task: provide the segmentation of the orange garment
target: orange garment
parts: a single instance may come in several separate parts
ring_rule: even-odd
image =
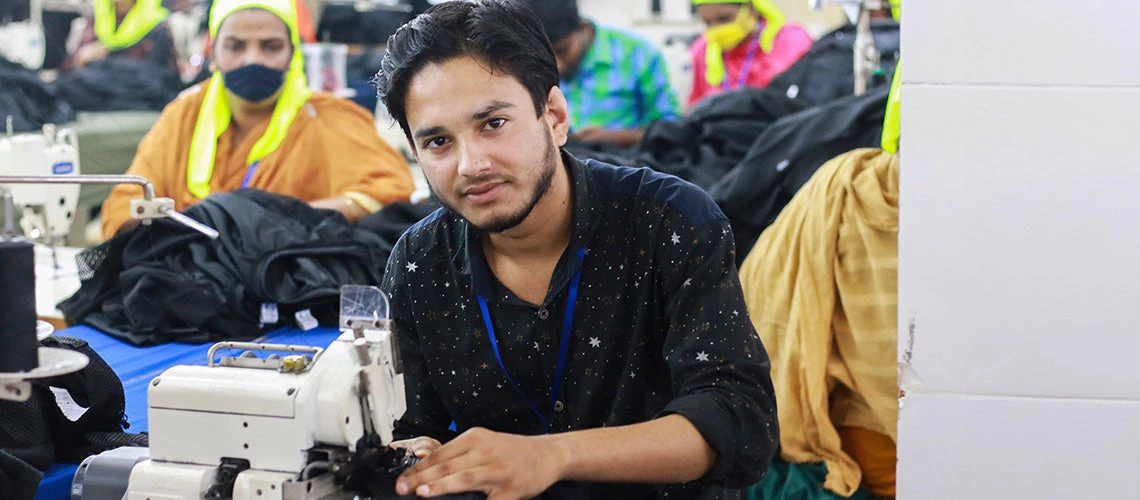
[[[893,489],[894,457],[883,459],[883,448],[893,448],[897,438],[898,398],[897,365],[897,311],[899,158],[877,149],[858,149],[831,159],[800,189],[771,226],[764,231],[740,268],[740,279],[751,318],[771,358],[771,371],[776,393],[782,458],[790,463],[824,463],[829,470],[823,487],[846,498],[854,494],[861,484],[887,492]],[[839,428],[850,427],[870,431],[853,435],[855,442],[846,442]]]
[[[897,447],[895,441],[888,436],[873,431],[851,426],[839,426],[837,429],[842,442],[842,450],[853,458],[863,473],[863,486],[876,497],[885,498],[894,498],[896,489]]]
[[[305,43],[314,43],[317,41],[316,32],[316,28],[310,11],[305,0],[293,0],[293,4],[296,15],[298,34],[301,41]]]
[[[259,162],[247,187],[293,196],[306,202],[358,193],[381,204],[407,200],[415,188],[411,173],[404,158],[379,137],[370,114],[352,102],[316,91],[300,109],[280,147]],[[154,185],[156,196],[174,198],[176,209],[180,211],[199,201],[187,188],[187,162],[191,140],[205,93],[206,82],[188,90],[167,106],[153,127],[142,140],[127,174],[143,176]],[[229,128],[218,138],[213,175],[210,184],[212,194],[240,189],[249,169],[245,161],[254,144],[264,132],[269,121],[268,116],[261,124],[248,132],[238,145],[233,143],[234,127]],[[129,217],[129,200],[142,197],[141,187],[121,185],[115,187],[102,208],[104,238],[110,238]]]

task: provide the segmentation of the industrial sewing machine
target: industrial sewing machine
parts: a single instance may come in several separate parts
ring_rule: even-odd
[[[375,287],[348,285],[341,288],[341,335],[327,348],[235,342],[222,342],[210,348],[206,366],[174,366],[152,381],[148,389],[150,448],[120,448],[88,458],[78,469],[72,485],[73,498],[96,500],[138,500],[219,498],[300,500],[350,498],[383,475],[393,478],[418,459],[391,447],[395,422],[406,410],[401,360],[388,317],[388,299]],[[173,210],[172,200],[154,197],[153,187],[144,179],[132,176],[38,176],[0,175],[0,184],[104,184],[133,183],[142,185],[145,198],[131,202],[132,216],[148,223],[156,217],[170,217],[216,239],[219,233]],[[39,347],[39,365],[27,370],[0,373],[0,398],[25,400],[30,393],[30,380],[81,370],[89,360],[80,353]],[[219,351],[244,350],[240,355],[218,357]],[[256,352],[275,353],[261,358]]]
[[[74,218],[79,196],[80,184],[76,182],[46,185],[7,185],[5,190],[5,237],[15,236],[14,222],[16,209],[22,210],[20,221],[23,234],[29,240],[46,245],[53,249],[63,244]],[[69,179],[74,180],[80,175],[80,164],[75,133],[69,129],[57,129],[53,124],[45,125],[40,133],[12,134],[9,120],[9,130],[6,136],[0,138],[0,156],[3,165],[2,174],[22,177],[43,176],[65,181]]]
[[[206,366],[174,366],[155,378],[148,389],[150,448],[120,448],[89,458],[78,469],[73,484],[73,497],[88,500],[137,500],[218,498],[294,500],[352,498],[353,484],[383,474],[394,476],[417,460],[401,451],[389,448],[395,420],[405,412],[403,377],[396,341],[388,321],[386,297],[375,287],[348,285],[341,288],[341,336],[326,348],[230,342],[216,343],[209,352]],[[241,355],[217,357],[219,350],[246,350]],[[255,352],[275,352],[262,358]]]

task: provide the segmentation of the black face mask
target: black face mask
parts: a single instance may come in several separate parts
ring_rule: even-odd
[[[223,81],[228,90],[239,97],[250,102],[260,102],[272,96],[283,85],[285,71],[271,68],[258,64],[249,64],[223,73]]]

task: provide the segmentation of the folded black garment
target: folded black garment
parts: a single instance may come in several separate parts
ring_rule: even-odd
[[[767,88],[781,92],[798,101],[811,106],[818,106],[852,95],[854,91],[854,47],[856,36],[856,26],[850,24],[839,28],[821,37],[804,56],[789,68],[772,79]],[[868,89],[889,84],[900,56],[900,32],[899,23],[891,19],[877,19],[871,21],[871,30],[875,47],[880,53],[880,72],[871,74],[866,83]]]
[[[637,148],[625,149],[599,144],[570,142],[565,149],[581,159],[593,159],[617,165],[634,166],[645,166],[674,175],[706,189],[717,182],[742,160],[756,138],[776,120],[803,110],[807,106],[778,92],[765,89],[745,88],[713,95],[701,100],[688,115],[675,121],[657,121],[650,124]]]
[[[823,164],[834,157],[858,148],[880,146],[889,87],[875,88],[860,96],[850,96],[785,117],[774,123],[753,143],[746,155],[735,168],[707,190],[729,219],[733,229],[739,265],[752,248],[762,231],[770,225],[795,194]]]
[[[69,324],[84,322],[134,345],[150,345],[174,341],[188,343],[254,339],[266,330],[297,324],[296,315],[307,311],[321,324],[336,325],[339,308],[339,287],[346,284],[378,285],[391,245],[374,232],[358,229],[336,211],[317,209],[295,198],[247,189],[213,195],[185,210],[185,214],[219,231],[222,235],[214,241],[188,227],[168,219],[157,219],[78,255],[82,285],[76,294],[59,305]],[[263,315],[264,306],[271,306],[274,314]]]

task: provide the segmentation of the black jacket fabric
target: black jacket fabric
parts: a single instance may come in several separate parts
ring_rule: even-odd
[[[854,46],[856,30],[854,24],[839,28],[817,40],[806,54],[790,68],[773,78],[767,88],[780,92],[810,106],[822,105],[837,99],[852,95],[854,91]],[[880,62],[883,72],[873,76],[867,83],[869,88],[889,84],[899,57],[900,39],[899,23],[889,19],[873,21],[871,25],[875,46],[880,52]]]
[[[707,190],[729,219],[736,241],[738,265],[749,252],[762,231],[771,224],[795,194],[825,162],[843,153],[862,147],[879,147],[889,87],[883,86],[871,90],[861,96],[850,96],[785,117],[773,124],[753,142],[744,159],[730,172]]]
[[[707,188],[718,181],[744,157],[753,141],[770,125],[780,118],[802,110],[806,106],[778,92],[764,89],[745,88],[711,96],[703,100],[685,117],[674,122],[656,121],[649,126],[636,150],[628,151],[589,144],[572,144],[565,149],[576,156],[620,165],[645,166],[680,177],[703,188]]]
[[[256,190],[248,189],[214,195],[186,209],[185,214],[218,230],[222,235],[215,241],[169,219],[159,219],[114,238],[79,255],[82,283],[78,292],[59,306],[70,324],[85,322],[134,345],[149,345],[172,341],[198,343],[225,339],[246,340],[259,336],[264,328],[271,329],[294,324],[294,313],[307,309],[323,324],[336,325],[341,284],[378,284],[391,245],[374,232],[356,228],[337,212],[315,209],[297,199]],[[276,304],[279,321],[261,325],[262,304]]]
[[[7,498],[13,500],[31,500],[35,498],[39,483],[43,476],[43,473],[11,454],[0,448],[0,492],[4,492]]]
[[[182,85],[176,70],[145,60],[137,60],[125,57],[116,57],[112,55],[62,75],[50,85],[56,95],[68,102],[77,111],[161,110],[181,91]]]
[[[63,123],[75,120],[74,111],[67,103],[57,97],[39,78],[35,72],[29,70],[18,64],[0,58],[0,132],[7,129],[6,119],[11,116],[13,132],[25,132],[38,130],[46,123]]]

